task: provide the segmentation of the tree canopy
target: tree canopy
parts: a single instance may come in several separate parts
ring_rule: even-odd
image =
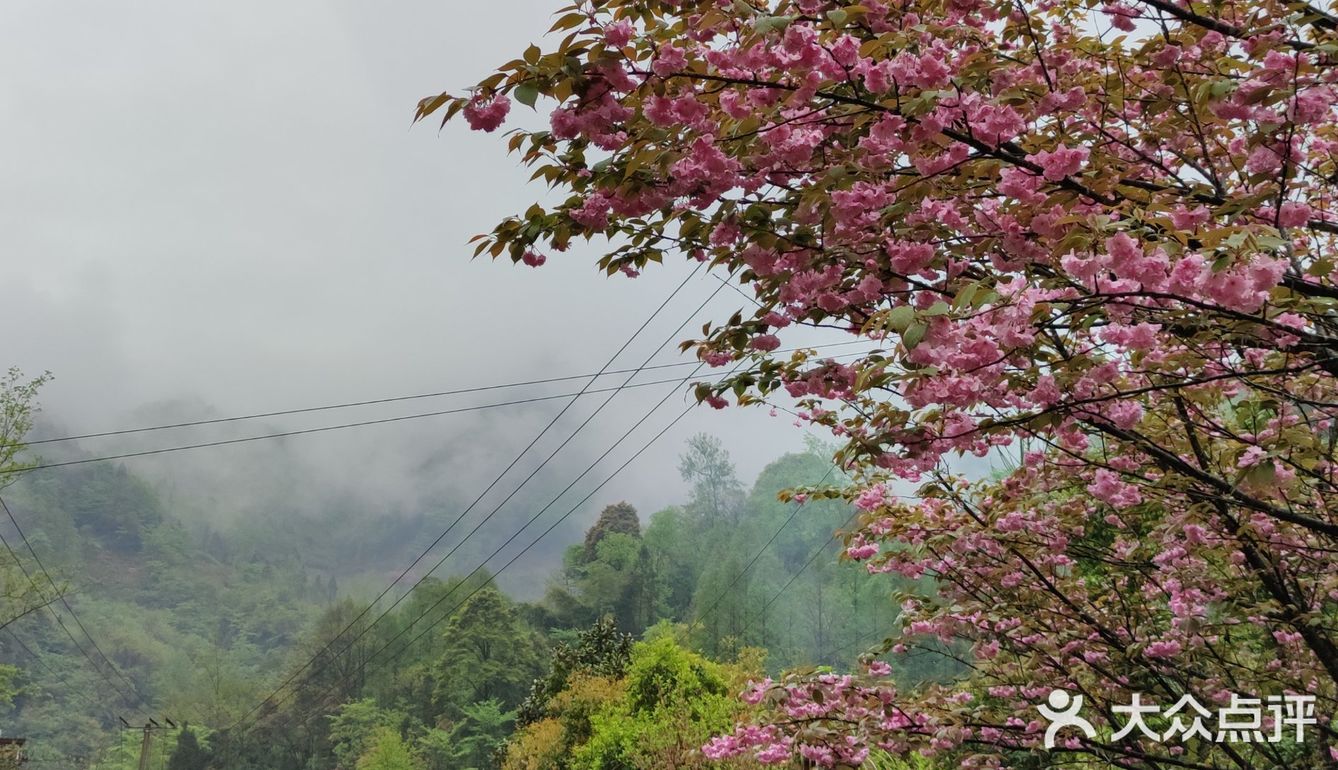
[[[1052,762],[1106,761],[1127,767],[1311,766],[1332,761],[1338,677],[1338,518],[1332,506],[1338,443],[1338,279],[1333,258],[1338,160],[1338,16],[1306,2],[1122,0],[831,1],[593,0],[559,10],[552,47],[532,46],[464,95],[444,94],[422,100],[417,117],[462,115],[475,130],[495,131],[512,104],[554,103],[548,128],[512,131],[506,145],[559,195],[555,205],[534,205],[479,237],[478,251],[537,267],[581,238],[607,242],[598,266],[632,276],[665,259],[701,260],[729,275],[756,304],[708,326],[694,348],[709,365],[746,364],[721,385],[699,385],[698,396],[713,407],[757,403],[782,392],[801,401],[800,416],[846,441],[836,457],[856,483],[841,492],[863,512],[845,553],[874,571],[936,578],[935,588],[906,598],[894,649],[956,645],[972,673],[960,681],[899,691],[876,664],[865,677],[795,676],[774,686],[771,717],[711,744],[713,755],[857,765],[873,750],[920,751],[971,767],[1003,767],[1041,749],[1037,695],[1059,686],[1084,696],[1097,734],[1072,739],[1048,755]],[[1189,694],[1220,707],[1232,697],[1304,693],[1315,697],[1319,726],[1309,740],[1233,745],[1111,737],[1120,724],[1111,709],[1135,690],[1166,706]],[[778,356],[782,335],[795,324],[843,330],[867,343],[864,354],[844,363],[806,351]],[[961,454],[1012,459],[999,479],[966,479],[947,464]],[[922,484],[914,500],[892,494],[896,480]]]

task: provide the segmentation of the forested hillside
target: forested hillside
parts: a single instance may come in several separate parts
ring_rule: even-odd
[[[30,472],[4,493],[32,548],[102,652],[93,650],[59,599],[6,625],[0,643],[8,680],[5,732],[25,735],[33,760],[108,768],[137,767],[146,720],[153,719],[151,754],[172,770],[345,768],[624,767],[656,757],[657,766],[688,766],[701,761],[700,745],[731,726],[746,706],[737,697],[750,678],[804,666],[849,667],[895,620],[894,592],[907,584],[840,561],[836,531],[849,523],[853,511],[843,500],[782,499],[784,490],[840,484],[822,447],[776,458],[750,486],[738,479],[728,452],[715,438],[698,434],[684,445],[678,470],[691,492],[681,504],[653,512],[640,511],[635,499],[593,503],[585,536],[567,544],[559,567],[523,601],[493,584],[491,567],[429,576],[393,608],[388,599],[369,609],[361,587],[403,566],[390,548],[379,565],[368,560],[381,542],[421,540],[443,517],[416,513],[364,525],[365,544],[351,538],[341,510],[322,517],[256,517],[218,528],[181,521],[154,486],[115,464],[90,464]],[[1,530],[44,598],[56,598],[10,522]],[[945,658],[902,660],[902,677],[946,676]],[[484,557],[465,552],[471,567]]]

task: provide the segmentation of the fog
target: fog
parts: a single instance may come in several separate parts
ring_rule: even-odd
[[[285,3],[9,3],[0,33],[0,65],[4,72],[0,191],[0,317],[9,331],[1,363],[56,376],[43,393],[43,436],[80,433],[596,372],[689,272],[685,263],[653,269],[637,280],[605,276],[593,266],[598,244],[554,257],[539,270],[471,258],[467,238],[544,195],[495,135],[473,134],[461,125],[410,125],[414,106],[425,95],[466,86],[543,34],[551,21],[552,1],[376,4],[297,0]],[[299,512],[337,498],[375,515],[446,500],[471,501],[567,402],[561,400],[126,460],[169,493],[174,506],[220,519],[260,510]],[[696,410],[578,512],[574,520],[587,523],[602,504],[626,498],[647,512],[683,498],[674,459],[687,435],[704,430],[721,436],[746,482],[781,452],[802,447],[803,431],[763,410]],[[80,442],[81,456],[99,456],[579,391],[581,380],[544,386]],[[560,490],[667,392],[663,385],[624,391],[514,502],[528,512]],[[678,338],[738,308],[746,299],[698,275],[614,364],[613,369],[680,360],[675,344],[655,351],[705,298],[716,296]],[[661,410],[573,492],[583,495],[688,404],[680,386]],[[489,499],[503,496],[607,397],[584,397]],[[517,120],[534,125],[543,118],[517,106]],[[679,369],[642,375],[641,381],[688,374]],[[43,446],[43,457],[63,459],[67,448]],[[623,383],[619,376],[602,379],[596,389]],[[832,340],[820,335],[786,342]]]

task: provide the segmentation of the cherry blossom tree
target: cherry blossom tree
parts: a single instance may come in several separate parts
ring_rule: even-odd
[[[858,482],[845,493],[861,512],[845,553],[871,570],[937,578],[935,592],[907,598],[889,648],[933,647],[962,657],[963,679],[899,691],[878,659],[857,676],[795,674],[749,693],[765,717],[706,746],[707,754],[854,767],[874,751],[923,754],[960,767],[1100,766],[1173,768],[1335,767],[1338,681],[1338,524],[1335,470],[1338,423],[1338,279],[1334,258],[1338,172],[1338,14],[1300,1],[862,0],[590,0],[558,11],[552,48],[533,46],[467,92],[423,99],[417,117],[462,115],[475,130],[498,130],[513,105],[554,104],[547,130],[511,132],[507,146],[564,200],[508,218],[479,240],[477,252],[537,266],[578,239],[601,239],[601,269],[633,275],[665,259],[705,260],[754,297],[757,306],[711,324],[693,346],[708,364],[746,364],[725,383],[697,390],[711,406],[759,403],[778,391],[800,400],[803,417],[846,441],[837,458]],[[1190,694],[1214,709],[1239,696],[1306,694],[1316,697],[1316,724],[1303,741],[1239,743],[1115,734],[1125,723],[1113,709],[1136,693],[1166,706]],[[867,355],[843,364],[806,352],[777,356],[781,334],[792,325],[825,326],[867,341]],[[1037,706],[1054,687],[1083,695],[1095,737],[1069,732],[1047,753]],[[1002,479],[973,482],[948,472],[948,459],[963,454],[1017,459]],[[894,479],[921,482],[919,498],[907,503],[886,492]]]

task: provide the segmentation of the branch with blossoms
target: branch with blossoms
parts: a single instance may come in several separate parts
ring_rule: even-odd
[[[497,131],[515,104],[555,103],[547,130],[512,132],[507,146],[564,200],[511,217],[478,239],[478,253],[538,267],[580,238],[608,242],[598,267],[632,276],[665,259],[695,259],[725,271],[752,303],[688,343],[709,365],[745,364],[738,374],[697,396],[714,408],[795,398],[799,415],[845,440],[837,459],[857,483],[845,493],[862,513],[845,553],[871,570],[934,578],[935,590],[908,600],[886,648],[941,645],[969,661],[960,680],[897,689],[881,662],[857,676],[795,674],[750,693],[767,717],[711,744],[717,756],[748,752],[765,762],[857,766],[874,750],[916,752],[965,767],[1054,766],[1104,761],[1121,768],[1334,766],[1338,701],[1338,513],[1329,502],[1338,479],[1338,216],[1338,19],[1323,9],[1284,0],[1241,2],[955,0],[718,2],[703,0],[589,0],[559,10],[551,49],[533,46],[463,95],[441,94],[419,104],[418,118],[461,115],[475,130]],[[1114,740],[1116,705],[1132,691],[1170,702],[1193,694],[1219,706],[1233,695],[1313,695],[1318,723],[1309,742],[1156,744],[1145,736]],[[1097,732],[1045,751],[1036,699],[1058,686],[1084,697]],[[849,362],[774,353],[793,326],[839,329],[870,342],[870,352]],[[959,455],[997,457],[1017,449],[1021,460],[997,479],[968,481],[944,470]],[[921,501],[905,505],[886,494],[893,480],[922,481]]]

